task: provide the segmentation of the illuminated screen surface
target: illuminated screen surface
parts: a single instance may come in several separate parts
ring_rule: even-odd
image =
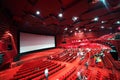
[[[49,36],[43,35],[33,34],[20,32],[20,53],[23,53],[37,50],[45,49],[50,48],[54,48],[55,46],[55,36]]]

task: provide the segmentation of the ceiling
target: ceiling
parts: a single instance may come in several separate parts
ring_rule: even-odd
[[[106,7],[103,3],[104,2],[102,2],[98,0],[1,0],[1,5],[2,11],[13,23],[13,24],[17,26],[20,31],[37,33],[44,34],[54,35],[61,34],[65,34],[63,33],[70,34],[76,32],[84,31],[85,32],[93,31],[94,32],[100,31],[104,31],[108,30],[112,32],[117,31],[118,31],[117,29],[120,25],[120,24],[116,24],[116,21],[120,20],[120,0],[106,0],[107,5]],[[75,16],[78,17],[78,20],[74,22],[72,19],[74,15]],[[58,15],[61,11],[63,13],[63,17],[61,18],[58,17]],[[99,20],[97,21],[93,21],[93,20],[95,17],[99,17]],[[40,14],[38,15],[37,16],[36,11],[40,11]],[[100,22],[105,21],[102,23]],[[102,26],[104,27],[101,27]],[[65,29],[67,30],[64,30]]]

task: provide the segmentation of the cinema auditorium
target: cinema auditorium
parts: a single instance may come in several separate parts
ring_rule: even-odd
[[[120,80],[120,0],[0,0],[0,80]]]

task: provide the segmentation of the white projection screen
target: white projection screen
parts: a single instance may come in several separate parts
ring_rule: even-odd
[[[32,51],[44,49],[53,48],[55,47],[55,36],[49,36],[43,35],[33,34],[20,32],[20,53],[23,53]]]

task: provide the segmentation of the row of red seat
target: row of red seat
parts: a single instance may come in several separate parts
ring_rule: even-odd
[[[99,71],[97,71],[97,73],[94,79],[95,80],[102,80],[102,73]]]
[[[78,76],[77,75],[77,71],[73,72],[66,80],[77,80]]]
[[[115,34],[108,34],[103,36],[102,36],[98,39],[101,40],[107,40],[115,37]]]
[[[47,66],[47,68],[57,65],[57,63],[53,63],[51,64],[45,64],[45,66],[41,66],[41,65],[38,67],[31,69],[19,72],[19,71],[15,74],[16,75],[14,76],[19,78],[19,75],[26,76],[31,74],[34,73],[42,71],[44,71]]]
[[[51,59],[59,61],[70,62],[70,63],[74,61],[77,57],[75,56],[78,54],[75,53],[67,52],[63,54],[64,53],[62,53],[56,56],[52,56],[54,57]]]
[[[87,62],[88,58],[89,58],[87,52],[85,56],[84,58],[85,59],[83,59],[79,61],[79,65],[81,65],[83,63]]]
[[[38,65],[36,66],[36,65],[31,64],[33,67],[30,66],[30,67],[29,66],[24,67],[24,64],[23,67],[20,68],[20,70],[17,71],[17,73],[14,75],[14,77],[12,78],[12,80],[16,80],[16,79],[23,79],[23,80],[31,79],[36,77],[44,75],[44,71],[45,69],[48,68],[48,70],[50,71],[50,73],[54,71],[54,72],[56,72],[61,69],[65,67],[65,65],[64,66],[60,64],[51,61],[44,61],[42,62],[42,61],[40,62],[41,64],[39,66]],[[23,68],[22,70],[21,68]],[[24,68],[23,68],[24,67]]]
[[[91,76],[91,70],[88,69],[83,71],[80,70],[80,73],[79,76],[81,76],[81,79],[84,80],[93,80],[91,78],[92,74]],[[78,80],[80,78],[78,78],[78,74],[77,74],[79,71],[75,71],[72,76],[69,77],[65,80]]]
[[[94,56],[95,52],[94,54],[93,49],[90,54],[91,54],[90,63],[89,65],[93,67],[95,66],[95,61],[94,57],[91,56]]]
[[[103,62],[106,62],[106,58],[104,56],[103,59],[99,56],[101,60],[101,62],[96,63],[96,60],[94,56],[96,53],[101,53],[100,52],[100,51],[101,49],[97,51],[91,50],[90,54],[91,54],[90,62],[90,66],[94,67],[95,66],[100,67],[98,68],[103,68],[105,66],[103,65],[107,65]],[[104,58],[105,58],[105,59],[104,60]],[[98,51],[99,51],[99,52],[98,52]]]
[[[34,66],[30,64],[34,64],[36,66],[41,64],[42,63],[47,62],[49,61],[44,61],[41,59],[37,58],[35,59],[27,61],[29,62],[24,62],[22,67],[20,69],[26,68],[26,66],[32,67]]]
[[[51,75],[57,72],[65,67],[67,65],[61,65],[60,67],[56,68],[48,73],[50,74],[48,75]],[[38,76],[38,77],[31,79],[34,80],[38,80],[46,78],[45,77],[45,75],[41,75],[43,76]]]
[[[49,65],[54,64],[58,64],[50,61],[44,61],[39,63],[42,63],[38,65],[34,65],[34,67],[32,64],[32,67],[29,67],[27,66],[23,68],[23,67],[20,68],[16,75],[22,74],[28,72],[38,69],[40,69],[41,67],[41,69],[48,66]]]
[[[117,79],[116,75],[112,73],[109,73],[109,80],[120,80],[118,79]]]
[[[97,74],[96,72],[95,77],[91,70],[87,69],[89,70],[86,70],[82,71],[80,75],[82,79],[83,80],[120,80],[118,79],[117,79],[116,75],[112,73],[108,73],[108,76],[107,76],[103,74],[101,73],[103,72],[97,71]],[[61,80],[77,80],[78,79],[77,72],[74,72],[76,73],[72,73],[74,74],[66,79],[58,79]]]
[[[46,77],[42,75],[44,75],[44,70],[42,71],[40,71],[27,76],[20,79],[21,80],[31,80],[38,77],[42,79],[43,78],[44,78]],[[61,69],[61,64],[56,64],[58,65],[55,65],[51,67],[48,68],[49,72],[49,73],[57,68],[59,68],[60,67]],[[57,71],[56,70],[56,72],[57,72]],[[39,80],[39,79],[38,78],[38,80]]]
[[[68,72],[67,72],[58,79],[61,80],[65,80],[70,76],[71,76],[74,71],[75,73],[76,67],[71,68]]]
[[[109,69],[113,69],[111,68],[113,67],[111,61],[108,59],[107,54],[106,57],[105,55],[103,59],[105,67]]]
[[[120,62],[118,61],[114,61],[114,65],[117,70],[120,70]]]
[[[110,54],[107,54],[108,57],[112,63],[114,67],[118,70],[120,70],[120,62],[114,60]]]
[[[102,61],[98,63],[97,62],[97,67],[102,68],[104,67],[103,61]]]
[[[88,79],[86,80],[91,80],[91,70],[87,69],[88,70],[85,70],[82,76],[84,76],[82,77]]]
[[[45,67],[39,68],[37,70],[37,66],[35,69],[34,67],[34,70],[29,69],[31,70],[28,72],[25,71],[23,74],[19,74],[19,72],[18,72],[14,75],[14,79],[18,79],[23,78],[27,76],[31,75],[35,73],[43,72],[46,68],[48,68],[56,66],[56,64],[53,64],[49,65]],[[34,66],[34,65],[33,64],[33,66]],[[42,66],[42,65],[41,64],[41,66]]]

